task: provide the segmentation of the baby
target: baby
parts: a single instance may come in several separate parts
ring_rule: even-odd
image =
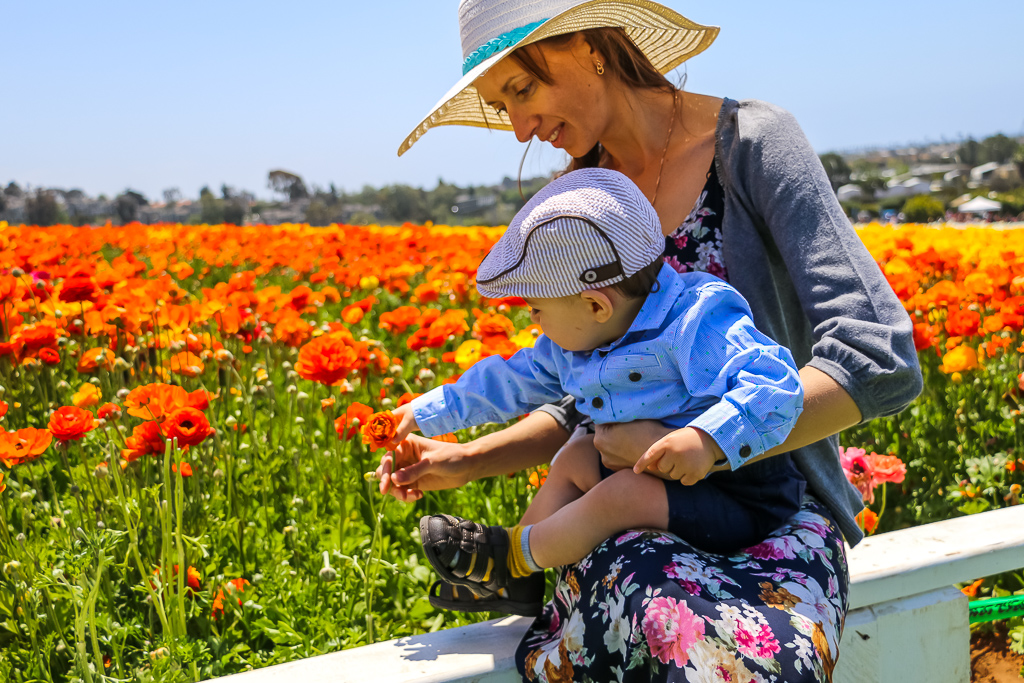
[[[476,363],[454,384],[438,387],[394,411],[400,422],[394,445],[414,430],[433,436],[488,422],[502,423],[570,394],[579,411],[598,424],[654,419],[676,429],[650,447],[631,470],[611,471],[603,466],[591,435],[571,440],[553,462],[546,480],[518,526],[486,526],[446,514],[422,517],[419,532],[428,559],[444,580],[431,589],[430,603],[442,608],[538,615],[544,592],[543,568],[574,564],[615,533],[640,526],[667,530],[704,551],[726,553],[758,543],[798,510],[806,484],[787,454],[746,463],[784,441],[802,409],[803,391],[791,353],[755,329],[748,306],[739,293],[722,280],[703,273],[678,274],[661,263],[664,241],[657,213],[637,187],[621,173],[604,169],[583,169],[559,177],[528,202],[478,268],[477,285],[482,297],[523,297],[531,307],[531,318],[544,330],[533,348],[521,350],[507,360],[495,355]],[[728,463],[730,469],[708,475],[716,463]]]

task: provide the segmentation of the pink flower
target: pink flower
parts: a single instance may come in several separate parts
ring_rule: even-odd
[[[646,609],[642,624],[642,629],[647,639],[651,653],[663,663],[668,663],[671,659],[680,668],[688,662],[687,652],[696,642],[704,639],[704,621],[689,609],[685,602],[677,601],[670,597],[658,597],[651,600]]]
[[[876,453],[867,454],[864,449],[856,448],[840,448],[840,456],[841,464],[848,480],[861,492],[864,503],[874,503],[874,489],[879,485],[886,482],[901,483],[905,480],[906,466],[898,457],[889,455],[880,455]]]
[[[739,652],[747,657],[766,659],[771,658],[781,650],[780,646],[769,625],[739,622],[735,631],[735,636]],[[754,630],[748,630],[749,626]]]
[[[771,560],[792,559],[796,557],[796,551],[799,544],[796,540],[788,536],[769,538],[757,545],[746,549],[747,553],[760,560]]]

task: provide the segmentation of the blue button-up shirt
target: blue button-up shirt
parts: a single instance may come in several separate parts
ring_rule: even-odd
[[[706,273],[677,273],[663,266],[658,278],[658,288],[648,296],[625,336],[606,346],[582,353],[563,350],[541,334],[533,349],[522,349],[507,360],[495,355],[484,359],[468,369],[456,383],[440,386],[413,400],[411,406],[421,432],[429,437],[488,422],[502,423],[570,394],[575,397],[578,410],[599,424],[655,419],[675,428],[690,426],[706,431],[722,449],[733,469],[784,441],[803,408],[803,388],[791,353],[755,329],[747,302],[727,283]]]

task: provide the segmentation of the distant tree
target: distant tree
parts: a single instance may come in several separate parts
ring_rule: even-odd
[[[207,187],[201,188],[200,197],[201,214],[200,217],[201,222],[207,224],[219,224],[224,222],[225,214],[223,200],[218,199]]]
[[[1013,156],[1012,161],[1017,166],[1019,175],[1024,179],[1024,145],[1019,145]]]
[[[851,169],[841,155],[834,153],[826,153],[819,157],[834,190],[850,181]]]
[[[329,225],[335,221],[335,212],[325,202],[319,199],[314,199],[309,205],[306,211],[305,218],[306,222],[312,226],[325,226]]]
[[[961,164],[973,167],[981,164],[982,152],[981,144],[972,138],[968,138],[958,149],[956,154]]]
[[[115,210],[123,225],[134,221],[138,219],[138,211],[141,206],[147,206],[149,202],[142,193],[129,189],[127,189],[115,198]]]
[[[268,172],[268,187],[281,194],[287,195],[290,201],[294,201],[308,197],[309,193],[301,177],[295,174],[279,169]]]
[[[239,201],[235,200],[223,201],[223,222],[228,224],[237,225],[241,225],[244,220],[245,214],[245,209]]]
[[[6,199],[6,195],[2,193],[0,193],[0,212],[1,212],[5,211],[7,206]]]
[[[399,222],[412,222],[421,223],[430,219],[430,215],[426,199],[426,193],[421,189],[411,187],[407,185],[394,185],[383,188],[379,193],[381,208],[390,219]]]
[[[200,190],[199,195],[201,200],[204,196],[211,195],[213,195],[208,186],[204,185]]]
[[[235,193],[233,188],[225,184],[222,184],[221,189],[221,196],[223,200],[229,200],[233,198]]]
[[[35,196],[26,198],[26,215],[29,225],[46,226],[54,225],[60,222],[60,208],[52,191],[40,189],[36,191]]]
[[[982,163],[993,162],[997,162],[1001,164],[1008,162],[1014,155],[1018,149],[1019,145],[1015,140],[1003,134],[998,134],[984,139],[981,143],[982,156],[984,160]]]
[[[7,196],[12,197],[21,197],[24,193],[22,189],[12,180],[5,189],[3,193]]]
[[[906,200],[901,210],[907,221],[918,223],[925,223],[940,219],[944,216],[945,207],[942,201],[934,197],[927,195],[917,195]]]
[[[166,205],[169,207],[174,207],[181,199],[181,193],[179,188],[176,187],[163,190],[162,194]]]

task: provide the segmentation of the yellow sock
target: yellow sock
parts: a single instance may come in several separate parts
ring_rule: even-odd
[[[506,528],[509,536],[509,551],[507,555],[507,566],[510,573],[513,578],[520,578],[531,575],[533,571],[528,564],[522,548],[522,535],[523,527],[519,525]]]

